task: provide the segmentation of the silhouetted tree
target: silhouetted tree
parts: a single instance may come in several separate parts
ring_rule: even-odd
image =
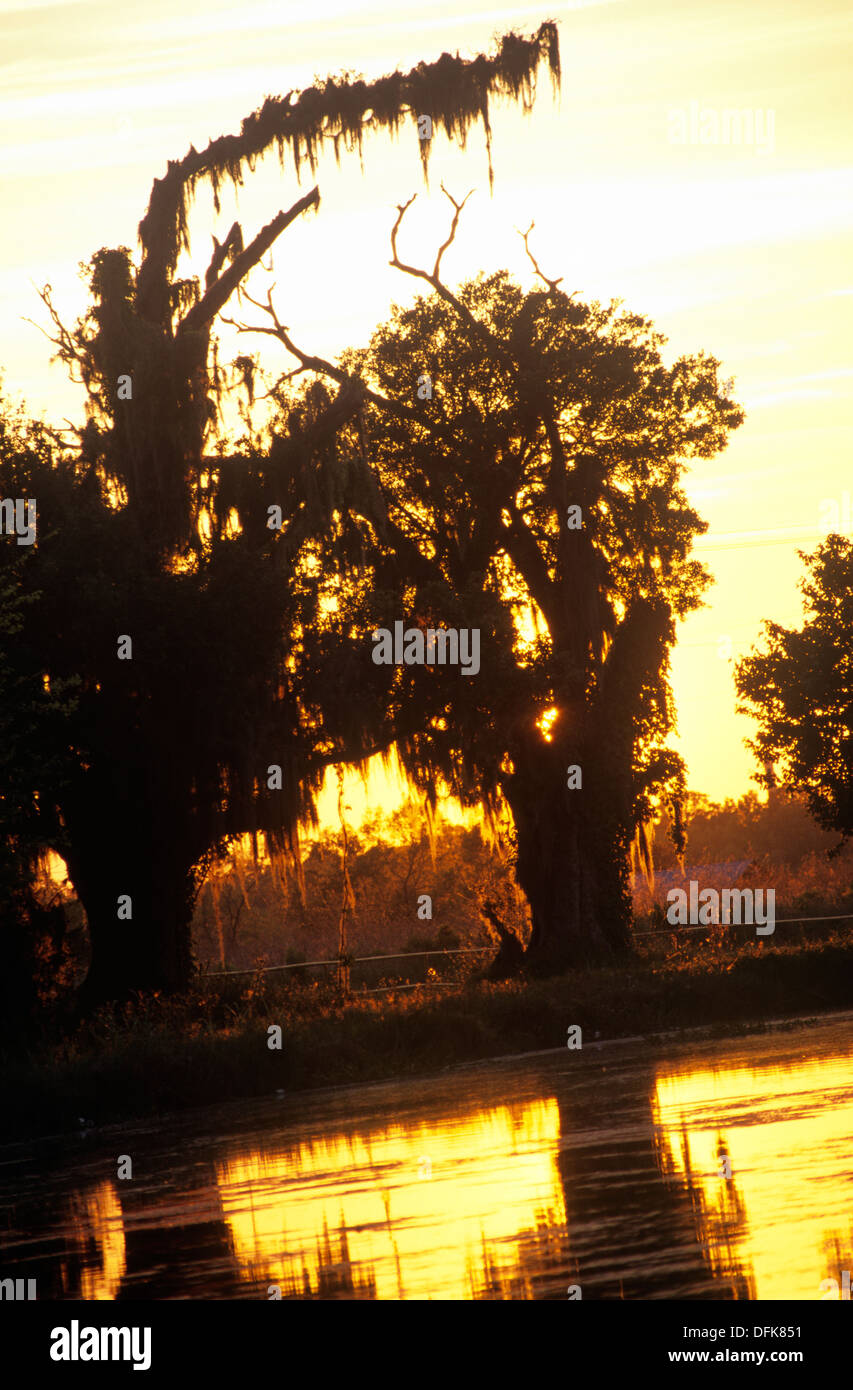
[[[6,534],[0,543],[0,962],[0,1039],[21,1039],[34,1022],[38,1007],[37,956],[40,936],[60,936],[64,924],[61,910],[44,905],[33,891],[36,868],[50,849],[62,852],[66,847],[65,831],[54,809],[57,793],[66,786],[70,765],[66,744],[75,702],[76,679],[45,681],[42,662],[23,637],[39,596],[30,585],[34,558],[32,544],[18,546],[14,536]],[[5,398],[0,396],[0,497],[31,499],[28,484],[34,469],[50,459],[50,444],[43,431],[31,423]]]
[[[536,270],[547,286],[525,294],[504,271],[478,277],[454,293],[440,279],[441,258],[455,235],[463,204],[453,199],[453,224],[430,272],[402,263],[396,246],[405,203],[392,230],[392,263],[433,289],[376,332],[368,349],[347,354],[340,367],[304,352],[280,323],[271,300],[265,306],[273,330],[304,367],[323,372],[342,386],[356,377],[367,385],[366,430],[387,513],[384,531],[398,565],[377,597],[386,627],[403,616],[423,628],[464,627],[481,630],[481,672],[467,678],[458,667],[400,665],[389,674],[388,706],[401,721],[413,704],[421,713],[411,734],[399,727],[398,748],[411,780],[433,798],[440,780],[465,803],[510,807],[515,826],[517,876],[533,911],[527,964],[548,970],[598,960],[627,948],[630,928],[629,853],[660,795],[677,800],[684,789],[682,760],[664,745],[675,720],[667,668],[677,620],[696,607],[709,575],[690,554],[693,538],[708,528],[688,504],[680,483],[686,459],[713,456],[743,419],[714,358],[701,353],[666,366],[659,353],[664,340],[641,316],[578,301]]]
[[[370,629],[373,588],[367,545],[383,526],[381,501],[360,448],[339,433],[364,408],[360,384],[344,383],[334,398],[317,382],[282,419],[274,439],[229,446],[219,421],[225,394],[239,385],[252,398],[254,362],[244,357],[221,369],[212,324],[232,294],[293,219],[320,202],[316,186],[246,242],[238,222],[215,245],[204,283],[176,278],[179,253],[189,246],[187,206],[200,181],[210,182],[218,211],[222,184],[238,185],[272,147],[312,166],[324,145],[361,151],[364,137],[428,115],[436,127],[462,139],[478,120],[490,140],[490,99],[502,95],[530,103],[540,63],[560,78],[556,27],[549,22],[530,39],[507,34],[493,56],[451,57],[372,81],[328,78],[294,97],[271,98],[233,134],[191,151],[155,182],[140,230],[142,253],[137,270],[127,249],[101,250],[88,265],[92,307],[74,329],[65,329],[45,287],[57,353],[86,388],[88,421],[59,461],[38,463],[26,483],[38,498],[44,536],[31,565],[30,590],[43,594],[27,637],[51,680],[75,672],[82,678],[71,785],[42,809],[66,827],[68,871],[88,916],[93,958],[84,996],[91,1003],[142,988],[180,989],[191,978],[191,908],[207,863],[237,833],[262,830],[274,851],[297,855],[299,825],[315,817],[315,797],[330,763],[362,762],[391,738],[379,672],[366,680],[353,635]],[[131,660],[117,659],[123,637],[132,639]],[[281,530],[271,529],[270,507],[281,508]],[[430,142],[418,139],[425,175]]]
[[[757,648],[737,664],[735,676],[740,712],[752,715],[759,723],[758,735],[747,744],[764,768],[756,780],[771,788],[777,777],[781,785],[805,795],[812,814],[824,829],[840,832],[845,839],[853,835],[853,581],[853,541],[833,533],[811,554],[798,552],[808,571],[800,584],[806,619],[801,629],[789,629],[769,620],[764,622],[765,649]]]
[[[702,794],[688,793],[684,804],[685,856],[688,864],[706,864],[724,861],[765,859],[776,865],[798,863],[807,855],[827,850],[833,845],[833,837],[819,827],[809,812],[806,800],[800,793],[779,791],[764,801],[752,790],[736,800],[730,799],[718,804]],[[654,864],[660,868],[673,868],[677,863],[671,839],[670,817],[665,815],[656,823],[654,837]]]

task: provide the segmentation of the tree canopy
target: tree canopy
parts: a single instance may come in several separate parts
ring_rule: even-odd
[[[35,651],[29,640],[30,625],[41,596],[33,585],[34,553],[32,547],[7,544],[0,549],[0,937],[4,954],[0,988],[0,1036],[13,1035],[26,1029],[34,1012],[37,938],[39,930],[55,931],[54,915],[37,900],[32,888],[36,870],[50,850],[65,852],[68,842],[54,802],[58,792],[67,787],[73,764],[68,747],[69,731],[76,711],[78,679],[74,673],[65,678],[46,679],[42,652]],[[50,442],[39,427],[27,421],[22,411],[0,394],[0,497],[32,497],[29,487],[34,471],[50,460]]]
[[[833,533],[811,553],[799,552],[807,571],[799,586],[804,598],[804,623],[798,630],[765,620],[763,647],[757,647],[736,666],[736,688],[741,702],[737,709],[758,719],[759,731],[747,744],[764,768],[758,780],[772,787],[778,778],[782,785],[806,796],[810,810],[822,828],[840,832],[845,839],[853,834],[853,541]]]
[[[709,575],[690,554],[693,537],[706,529],[680,487],[686,459],[714,456],[743,417],[712,357],[702,353],[664,365],[661,337],[643,317],[596,304],[583,305],[542,276],[548,288],[523,292],[505,272],[482,274],[454,293],[440,279],[440,258],[455,234],[463,203],[455,205],[450,235],[429,273],[399,261],[396,238],[408,203],[401,207],[392,235],[393,264],[425,280],[433,290],[377,330],[368,348],[347,353],[338,367],[296,346],[268,302],[273,328],[304,367],[367,386],[365,427],[387,517],[379,542],[391,547],[406,582],[376,592],[384,626],[404,617],[424,627],[448,626],[480,629],[481,673],[473,680],[450,668],[398,666],[385,696],[396,720],[414,704],[420,711],[412,732],[396,739],[411,780],[433,798],[439,779],[466,804],[509,805],[515,825],[518,875],[534,914],[531,957],[562,965],[626,947],[628,928],[627,880],[629,847],[661,793],[677,799],[683,789],[683,765],[664,743],[675,722],[667,667],[677,619],[696,607]],[[581,772],[574,786],[566,778],[571,767]]]
[[[350,75],[267,100],[240,128],[173,162],[154,186],[140,229],[140,261],[125,247],[100,249],[86,266],[91,306],[76,326],[65,328],[48,287],[43,291],[57,354],[86,390],[86,421],[18,472],[17,493],[39,498],[39,542],[26,568],[26,595],[33,600],[20,641],[47,683],[79,678],[79,700],[64,747],[71,779],[40,797],[39,816],[64,826],[70,875],[87,912],[93,955],[86,991],[92,1002],[137,988],[179,988],[191,978],[191,908],[208,863],[238,833],[263,831],[272,851],[298,859],[299,827],[315,819],[317,794],[329,765],[362,761],[407,731],[404,717],[392,728],[381,698],[380,671],[360,668],[361,634],[372,625],[376,578],[368,549],[383,527],[382,503],[360,441],[341,431],[363,411],[364,391],[347,381],[333,394],[317,381],[280,415],[273,435],[230,440],[222,424],[223,402],[231,389],[253,394],[252,359],[221,365],[214,320],[254,266],[295,219],[320,203],[316,186],[249,239],[237,222],[214,245],[204,282],[177,278],[179,255],[189,244],[188,208],[200,180],[210,182],[217,211],[222,183],[239,184],[266,151],[291,152],[297,175],[304,157],[314,171],[321,147],[360,152],[366,135],[410,123],[426,177],[430,144],[416,130],[420,115],[462,142],[478,120],[490,142],[490,102],[502,96],[530,105],[541,65],[560,81],[556,26],[546,22],[532,37],[505,34],[492,55],[442,58],[369,82]]]

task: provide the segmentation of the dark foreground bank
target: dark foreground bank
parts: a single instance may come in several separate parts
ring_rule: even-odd
[[[436,993],[429,988],[346,1000],[319,986],[267,984],[258,975],[232,999],[198,992],[178,999],[147,998],[103,1013],[63,1041],[46,1043],[24,1056],[4,1058],[0,1133],[7,1139],[105,1124],[229,1099],[430,1072],[485,1057],[566,1046],[570,1027],[579,1026],[583,1042],[705,1025],[727,1031],[752,1028],[785,1015],[819,1014],[853,1005],[853,937],[841,934],[833,940],[768,949],[766,944],[708,958],[634,961],[621,967],[573,973],[545,981],[492,983],[470,980]]]

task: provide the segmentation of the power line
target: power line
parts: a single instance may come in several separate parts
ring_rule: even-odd
[[[337,966],[341,964],[341,957],[326,960],[298,962],[255,969],[204,972],[204,978],[250,975],[323,966]],[[442,949],[388,954],[346,959],[344,963],[351,964],[382,960],[402,959],[437,955],[476,954],[495,949],[490,945],[476,948]]]
[[[681,934],[688,931],[707,931],[716,926],[729,926],[754,925],[750,923],[713,922],[707,924],[688,926],[673,924],[667,927],[633,932],[633,936],[642,936],[656,934],[664,934],[671,935],[675,933]],[[839,914],[841,915],[801,917],[782,919],[774,918],[774,924],[835,921],[846,921],[853,920],[853,914]]]

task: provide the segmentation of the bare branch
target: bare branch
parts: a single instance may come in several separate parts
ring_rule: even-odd
[[[299,200],[287,211],[282,211],[264,227],[251,243],[234,258],[228,268],[211,283],[201,301],[190,310],[177,329],[180,334],[203,328],[209,324],[244,278],[288,225],[305,210],[319,205],[319,190],[316,185],[309,193]],[[234,231],[234,227],[223,247],[218,246],[208,272],[209,276],[217,258],[221,264]]]
[[[238,332],[256,332],[276,337],[300,364],[298,368],[287,374],[288,378],[307,370],[329,377],[342,386],[355,380],[341,368],[326,359],[303,352],[291,338],[288,327],[282,324],[271,301],[274,285],[268,290],[266,303],[260,302],[244,291],[245,298],[272,319],[273,326],[240,324],[231,319],[223,319],[224,323],[236,328]],[[370,388],[363,382],[359,382],[364,399],[393,415],[427,430],[455,449],[465,448],[465,441],[446,423],[430,418],[426,413],[386,397]]]
[[[531,221],[529,228],[523,233],[516,229],[524,242],[525,250],[531,262],[536,273],[549,286],[549,291],[554,295],[557,291],[557,287],[562,281],[564,277],[559,277],[556,279],[551,279],[543,274],[539,266],[529,247],[528,240],[529,236],[535,225],[535,221]]]
[[[438,272],[442,255],[454,239],[461,211],[474,189],[458,204],[442,185],[442,189],[453,205],[455,210],[450,233],[446,241],[439,249],[432,273],[400,261],[397,249],[397,235],[404,215],[417,195],[413,195],[405,205],[398,205],[398,215],[391,232],[392,259],[389,264],[405,273],[426,281],[444,301],[451,306],[477,338],[487,346],[493,356],[512,371],[516,370],[514,362],[501,343],[445,285],[439,278]]]
[[[21,320],[29,323],[45,336],[57,350],[57,356],[67,365],[71,379],[76,384],[85,384],[83,373],[84,355],[72,335],[62,322],[51,298],[52,288],[50,284],[46,284],[43,288],[36,291],[47,309],[57,331],[55,336],[33,320],[23,315]],[[81,373],[79,380],[73,375],[73,366],[76,362]]]
[[[205,289],[209,290],[217,278],[227,256],[243,250],[242,233],[239,222],[235,221],[221,245],[213,235],[214,252],[207,270],[205,278]]]
[[[391,245],[393,258],[389,264],[411,275],[424,279],[440,292],[440,283],[439,278],[441,261],[444,253],[452,243],[455,237],[461,212],[469,198],[475,190],[471,189],[461,203],[456,201],[442,183],[441,190],[453,205],[455,211],[448,236],[444,243],[439,247],[431,274],[421,269],[409,265],[400,261],[397,249],[397,235],[404,215],[417,196],[415,193],[404,205],[397,205],[398,215],[391,232]]]
[[[415,200],[417,196],[416,192],[405,204],[397,205],[398,216],[392,228],[391,237],[392,259],[388,264],[409,274],[426,279],[430,278],[426,272],[400,262],[398,255],[396,240],[398,231],[405,213]]]
[[[443,252],[453,241],[462,209],[470,194],[459,204],[442,185],[442,190],[454,206],[454,215],[449,236],[439,250],[432,274],[399,261],[397,250],[397,235],[404,215],[414,198],[398,208],[398,215],[391,233],[393,259],[389,264],[407,273],[427,281],[441,298],[453,308],[472,333],[487,349],[490,354],[516,381],[520,395],[529,399],[546,432],[551,453],[550,488],[555,506],[562,516],[567,502],[567,460],[553,404],[539,386],[522,375],[518,361],[498,337],[489,330],[440,280],[438,272]],[[552,292],[556,294],[558,281],[547,281]],[[561,545],[566,545],[566,533],[562,533]],[[526,242],[533,223],[523,238]]]
[[[449,234],[446,241],[440,247],[437,254],[433,270],[433,279],[438,281],[441,260],[445,252],[454,240],[461,212],[468,200],[475,190],[471,189],[461,203],[457,203],[442,183],[441,190],[453,205],[455,210]]]
[[[521,370],[519,362],[499,338],[488,329],[441,281],[437,272],[443,252],[452,242],[464,202],[460,204],[443,188],[455,208],[450,235],[440,250],[432,274],[401,262],[397,253],[396,239],[404,215],[412,200],[398,209],[398,214],[392,233],[393,266],[428,282],[441,298],[450,305],[490,354],[515,380],[521,398],[529,402],[544,427],[550,451],[549,490],[555,508],[562,517],[568,502],[568,463],[555,408],[541,384]],[[564,569],[569,564],[572,539],[570,532],[562,529],[559,542],[561,559]],[[515,529],[507,533],[517,549],[525,538]],[[557,294],[559,281],[551,281],[543,276],[552,294]],[[531,224],[527,233],[522,234],[526,248]]]

